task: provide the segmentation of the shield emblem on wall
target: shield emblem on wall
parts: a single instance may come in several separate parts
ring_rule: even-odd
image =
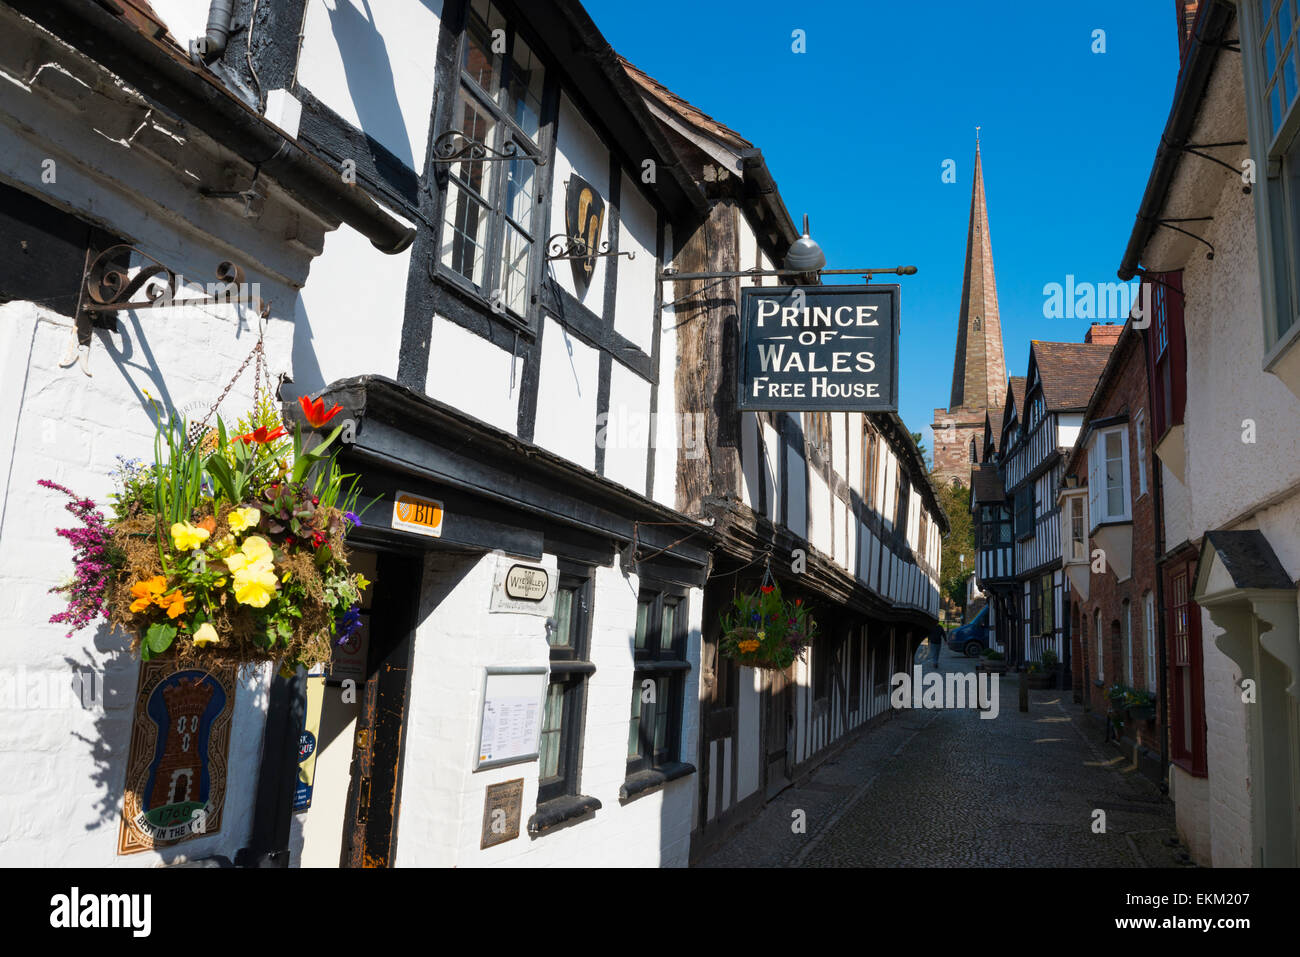
[[[584,296],[592,277],[595,268],[605,209],[604,199],[594,186],[575,173],[568,179],[565,212],[565,224],[574,254],[586,253],[571,260],[575,282],[580,297]]]

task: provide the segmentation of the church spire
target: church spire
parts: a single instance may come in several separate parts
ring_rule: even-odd
[[[981,158],[978,126],[976,128],[976,145],[971,206],[956,353],[949,409],[1001,409],[1005,400],[1006,374]]]

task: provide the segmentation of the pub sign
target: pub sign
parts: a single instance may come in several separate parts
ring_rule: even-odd
[[[742,288],[740,306],[739,408],[743,410],[838,411],[897,411],[897,357],[900,293],[898,284],[871,285],[824,285]]]

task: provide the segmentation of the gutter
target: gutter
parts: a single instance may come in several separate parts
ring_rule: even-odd
[[[787,249],[799,238],[799,234],[760,150],[753,148],[740,154],[743,177],[747,186],[751,184],[756,194],[756,199],[767,208],[779,232],[780,238]]]
[[[338,170],[305,149],[233,95],[213,75],[172,53],[170,42],[151,40],[129,23],[88,0],[2,0],[6,4],[125,81],[151,101],[200,130],[266,174],[299,199],[358,230],[380,251],[392,255],[404,251],[415,238],[415,230],[384,211],[362,187],[344,183]]]
[[[1208,0],[1200,9],[1175,91],[1173,104],[1163,132],[1148,182],[1118,274],[1120,279],[1127,282],[1137,273],[1142,255],[1158,223],[1162,209],[1191,133],[1226,33],[1235,16],[1235,8],[1225,0]]]

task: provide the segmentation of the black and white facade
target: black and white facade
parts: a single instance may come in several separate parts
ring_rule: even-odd
[[[54,270],[4,273],[6,457],[0,574],[15,602],[5,668],[106,670],[107,706],[101,713],[66,711],[6,747],[6,771],[36,780],[0,850],[4,862],[147,866],[203,858],[300,866],[684,865],[706,829],[789,781],[840,736],[887,709],[887,675],[903,669],[938,610],[938,555],[946,523],[907,431],[895,415],[738,413],[719,404],[727,306],[697,306],[662,270],[771,268],[795,234],[757,151],[731,149],[703,163],[699,138],[650,100],[577,2],[421,0],[400,4],[237,0],[225,52],[202,63],[207,5],[184,0],[127,0],[119,13],[91,3],[0,3],[0,189],[7,198],[2,237],[18,239],[33,222]],[[283,784],[295,776],[303,681],[255,668],[238,685],[222,830],[165,851],[115,857],[114,841],[137,668],[119,635],[70,642],[48,620],[67,557],[35,479],[51,476],[102,502],[115,454],[151,455],[154,398],[173,411],[213,402],[260,335],[287,409],[303,394],[343,406],[347,445],[342,460],[372,505],[351,537],[356,562],[374,582],[364,609],[366,650],[325,684],[311,809],[290,815]],[[115,239],[128,245],[132,270],[156,262],[205,279],[219,261],[235,261],[272,306],[265,321],[243,305],[122,309],[115,327],[80,329],[75,312],[85,261]],[[786,675],[757,674],[716,660],[719,602],[769,554],[774,575],[825,606],[824,641]],[[497,706],[535,717],[535,754],[489,753]],[[249,378],[221,406],[237,411],[252,398]],[[790,577],[794,550],[805,552],[808,574]],[[508,836],[489,826],[502,808]]]

